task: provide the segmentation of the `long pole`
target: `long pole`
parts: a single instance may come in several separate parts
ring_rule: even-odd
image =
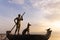
[[[11,30],[12,31],[16,25],[15,24]]]

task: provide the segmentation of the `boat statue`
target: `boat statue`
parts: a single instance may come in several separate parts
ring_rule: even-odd
[[[18,23],[14,22],[17,24],[15,25],[14,26],[11,30],[11,31],[6,31],[6,37],[10,40],[48,40],[50,38],[52,30],[51,31],[49,27],[46,31],[46,34],[41,35],[43,34],[30,34],[29,31],[29,26],[31,26],[31,24],[29,23],[27,24],[27,28],[23,30],[22,34],[19,34],[19,29],[17,28],[16,27],[15,34],[11,34],[12,29],[13,30],[15,26],[18,27],[20,26],[18,26],[19,24],[18,25],[19,21],[23,20],[23,19],[22,15],[20,19],[18,18],[16,18],[16,19]],[[16,34],[16,31],[18,31],[18,34]],[[20,16],[19,14],[18,16]],[[23,13],[23,15],[24,15],[24,14]]]

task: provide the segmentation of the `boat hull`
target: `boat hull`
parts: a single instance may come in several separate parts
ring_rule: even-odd
[[[13,35],[9,34],[11,35],[7,35],[7,38],[10,40],[48,40],[48,38],[46,36],[42,35],[35,35],[37,34],[33,35],[34,34],[30,35]]]
[[[6,37],[10,40],[48,40],[50,38],[51,32],[51,31],[48,33],[44,35],[40,34],[33,34],[27,35],[29,34],[25,35],[27,34],[23,35],[19,35],[21,34],[16,35],[10,34],[10,31],[7,31],[6,33]]]

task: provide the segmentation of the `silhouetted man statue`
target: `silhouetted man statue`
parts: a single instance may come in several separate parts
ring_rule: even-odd
[[[31,26],[31,24],[29,22],[27,25],[27,28],[24,29],[22,33],[22,35],[26,35],[27,32],[28,36],[30,34],[29,31],[29,26]]]
[[[21,24],[21,21],[23,21],[23,16],[25,13],[22,15],[18,14],[18,17],[15,18],[14,21],[16,25],[15,35],[18,30],[18,35],[19,33],[20,28]]]

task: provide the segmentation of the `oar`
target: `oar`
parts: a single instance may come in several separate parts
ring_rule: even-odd
[[[16,26],[15,24],[11,30],[12,31],[15,27]]]
[[[25,12],[24,13],[20,16],[24,16]]]

